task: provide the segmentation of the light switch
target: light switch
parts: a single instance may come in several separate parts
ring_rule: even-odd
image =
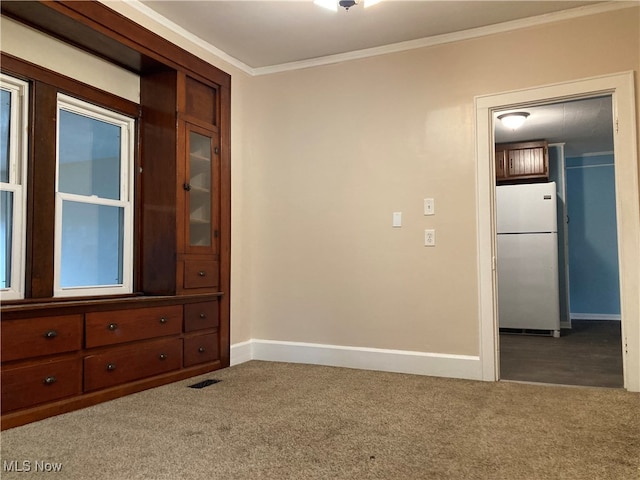
[[[394,212],[393,215],[393,219],[392,226],[395,227],[401,227],[402,225],[402,213],[400,212]]]
[[[425,216],[429,215],[433,215],[435,214],[435,210],[434,199],[432,198],[425,198],[424,201],[424,214]]]

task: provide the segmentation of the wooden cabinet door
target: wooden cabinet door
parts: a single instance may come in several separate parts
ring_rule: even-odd
[[[213,128],[209,129],[185,122],[185,178],[183,186],[184,210],[184,246],[183,253],[202,254],[216,254],[218,250],[220,196],[219,181],[220,177],[219,144],[217,130]]]
[[[497,144],[495,147],[495,161],[496,179],[497,183],[512,183],[548,180],[549,170],[548,148],[546,140],[505,144]]]
[[[547,176],[546,147],[532,147],[530,148],[513,149],[508,151],[508,178],[540,177]]]

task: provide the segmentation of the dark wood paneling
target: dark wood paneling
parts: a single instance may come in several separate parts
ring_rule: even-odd
[[[220,221],[219,254],[220,263],[219,290],[225,293],[220,300],[220,357],[223,368],[230,365],[230,318],[231,278],[231,167],[231,85],[224,85],[220,90],[220,107],[219,111],[220,119],[220,173],[221,177],[220,188]]]
[[[186,113],[211,125],[217,125],[217,110],[216,101],[217,93],[215,89],[196,80],[190,77],[186,77]]]
[[[146,294],[176,294],[175,266],[177,245],[176,230],[176,186],[177,170],[176,157],[178,148],[177,113],[176,72],[163,72],[141,77],[141,92],[142,114],[141,126],[142,142],[142,179],[143,191],[142,238],[141,246],[142,256],[141,288]]]
[[[29,164],[30,189],[29,202],[27,207],[28,233],[30,237],[31,251],[26,254],[31,260],[30,265],[31,271],[27,273],[26,278],[30,285],[31,296],[37,298],[49,298],[53,296],[54,258],[54,237],[56,158],[57,92],[55,88],[41,82],[34,82],[32,87],[34,98],[33,136],[31,144],[32,154]]]

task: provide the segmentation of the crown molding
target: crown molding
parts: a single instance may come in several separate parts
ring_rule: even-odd
[[[126,0],[126,3],[155,22],[173,31],[185,39],[224,61],[252,76],[260,76],[344,62],[382,55],[472,39],[546,24],[638,6],[639,1],[610,1],[541,15],[452,33],[439,35],[403,42],[299,61],[260,67],[252,67],[221,50],[151,9],[138,0]],[[100,0],[108,4],[108,1]]]
[[[251,67],[234,57],[230,55],[170,20],[144,4],[139,0],[124,0],[125,3],[155,22],[166,28],[171,30],[183,38],[233,66],[252,76],[256,75],[255,69]],[[98,0],[110,6],[110,0]]]
[[[590,5],[513,21],[446,34],[439,35],[403,42],[349,52],[306,60],[264,67],[254,68],[254,75],[264,75],[343,62],[392,53],[472,39],[560,21],[638,6],[638,2],[630,1],[614,1],[600,4]]]

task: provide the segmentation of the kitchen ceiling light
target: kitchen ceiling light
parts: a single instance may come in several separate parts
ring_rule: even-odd
[[[345,8],[348,11],[352,7],[361,3],[357,0],[314,0],[314,3],[320,6],[334,11],[338,11],[338,6]],[[364,9],[378,3],[383,0],[364,0]]]
[[[515,130],[522,126],[525,121],[530,114],[527,112],[513,112],[509,113],[502,114],[497,117],[502,123],[506,127]]]

